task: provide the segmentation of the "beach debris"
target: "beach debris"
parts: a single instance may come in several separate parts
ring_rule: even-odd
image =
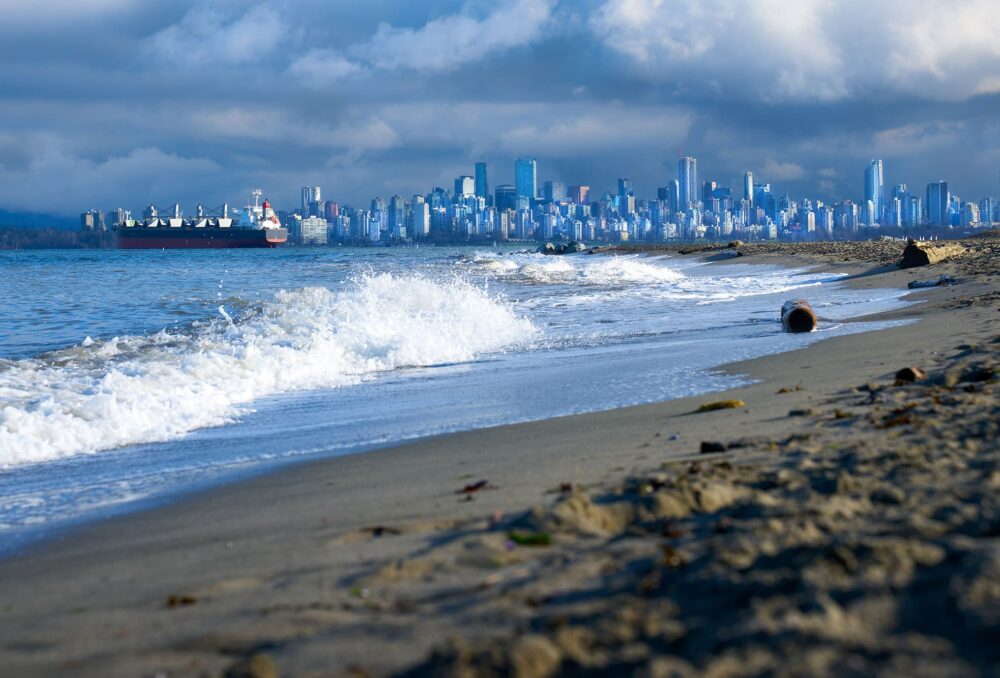
[[[788,393],[798,392],[803,390],[801,384],[791,387],[783,387],[779,389],[776,393],[777,395],[790,394]]]
[[[796,409],[790,410],[788,416],[791,417],[804,417],[815,416],[820,413],[812,408],[803,408],[801,409]]]
[[[169,596],[166,604],[168,608],[175,608],[189,606],[196,604],[198,602],[198,598],[192,595],[184,594],[175,594]]]
[[[699,413],[709,412],[727,409],[739,409],[747,406],[743,400],[734,399],[730,400],[716,401],[702,404],[695,412]]]
[[[462,489],[457,492],[459,494],[464,494],[469,495],[487,489],[496,489],[489,484],[488,480],[483,479],[473,483],[465,485]]]
[[[559,487],[559,493],[569,493],[573,492],[574,488],[573,483],[569,482],[562,482]]]
[[[225,678],[278,678],[279,674],[276,666],[271,658],[267,654],[261,653],[256,653],[251,656],[236,662],[227,669],[224,674]]]
[[[805,333],[814,331],[817,328],[818,322],[816,315],[811,306],[806,300],[799,299],[786,301],[781,308],[781,321],[785,331],[793,333]]]
[[[899,268],[904,269],[934,264],[963,254],[966,250],[963,246],[956,243],[933,241],[918,242],[910,238],[906,247],[903,252],[901,260],[897,264]]]
[[[508,533],[508,538],[515,544],[519,546],[537,547],[538,546],[550,546],[552,542],[551,534],[547,532],[535,532],[523,530],[513,530]]]
[[[378,525],[367,529],[369,529],[373,538],[377,538],[385,536],[394,536],[402,534],[401,530],[391,527]]]
[[[732,249],[738,249],[744,245],[743,241],[737,240],[733,240],[735,241],[731,241],[727,244],[727,248]]]
[[[956,284],[956,280],[951,276],[941,274],[936,280],[918,281],[911,281],[908,285],[908,289],[914,289],[931,288],[939,286],[947,286]]]
[[[912,383],[927,379],[927,374],[920,367],[904,367],[896,372],[895,377],[896,385],[901,385],[907,383]]]
[[[726,447],[723,443],[716,441],[702,441],[700,448],[700,453],[703,454],[720,453],[726,451]]]

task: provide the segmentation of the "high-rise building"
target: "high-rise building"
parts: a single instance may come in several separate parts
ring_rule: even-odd
[[[481,161],[476,163],[475,164],[475,195],[482,198],[489,198],[489,192],[487,170],[487,164]]]
[[[569,199],[578,205],[582,205],[589,202],[589,195],[590,187],[585,185],[569,186]]]
[[[515,166],[515,183],[516,197],[532,200],[537,197],[537,161],[533,158],[524,157],[516,159]]]
[[[472,176],[459,176],[455,181],[454,196],[456,200],[472,195],[475,195],[475,182]]]
[[[753,175],[751,171],[747,171],[744,176],[744,193],[743,197],[749,202],[752,207],[753,203]]]
[[[702,186],[701,197],[702,203],[707,207],[713,198],[714,197],[714,193],[717,187],[717,182],[713,181],[705,181]]]
[[[979,207],[981,219],[984,224],[989,224],[995,220],[996,208],[996,203],[991,197],[985,197],[980,200]]]
[[[936,225],[945,226],[950,224],[950,208],[951,196],[949,191],[947,182],[942,180],[928,184],[926,191],[926,201],[927,219],[929,224]]]
[[[99,210],[92,209],[81,214],[81,227],[83,230],[100,231],[106,231],[105,214]]]
[[[327,221],[335,221],[339,217],[340,213],[339,204],[333,201],[326,201],[324,207],[324,216]]]
[[[629,193],[634,192],[633,185],[631,180],[627,178],[618,178],[617,183],[618,189],[617,193],[619,197],[623,198],[629,194]]]
[[[865,201],[872,202],[874,209],[875,223],[879,222],[883,216],[885,207],[884,188],[883,164],[882,160],[871,160],[865,171]]]
[[[400,195],[395,195],[390,198],[388,209],[388,229],[393,236],[399,238],[405,238],[405,222],[406,212],[404,199]]]
[[[551,202],[560,202],[566,200],[566,186],[564,182],[549,181],[544,184],[543,191],[544,199]]]
[[[502,211],[510,209],[515,209],[517,195],[515,186],[511,185],[498,185],[495,189],[495,206],[498,211]]]
[[[414,195],[412,203],[412,208],[410,212],[410,232],[413,238],[422,238],[428,235],[430,230],[430,213],[429,206],[422,195]]]
[[[304,245],[324,245],[328,243],[328,225],[326,220],[319,216],[308,216],[301,219],[299,226],[300,234],[300,242]]]
[[[677,180],[669,180],[666,186],[657,189],[657,199],[666,202],[666,208],[673,212],[679,211],[678,210],[679,184]]]
[[[695,158],[691,157],[683,157],[678,162],[678,179],[679,191],[678,198],[678,210],[686,210],[697,203],[698,197],[697,162]]]
[[[319,216],[311,213],[316,210],[314,206],[321,202],[321,189],[317,186],[306,186],[301,189],[301,214],[304,216]]]

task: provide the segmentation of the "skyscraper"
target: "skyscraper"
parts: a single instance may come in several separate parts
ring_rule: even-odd
[[[486,199],[489,195],[488,181],[487,174],[487,164],[484,162],[477,162],[475,165],[475,195]]]
[[[678,205],[678,210],[686,210],[698,201],[697,160],[692,157],[683,157],[678,162],[678,182],[679,186]]]
[[[943,181],[940,181],[928,184],[926,192],[926,206],[928,222],[933,225],[950,225],[950,200],[951,198],[947,182]]]
[[[510,185],[498,185],[495,190],[495,206],[498,211],[502,211],[515,208],[516,202],[516,190],[514,186]]]
[[[475,183],[473,177],[467,176],[461,176],[455,179],[454,188],[454,195],[456,199],[475,194]]]
[[[518,158],[515,163],[515,189],[517,198],[527,198],[531,201],[537,197],[537,161],[533,158]]]
[[[585,185],[569,186],[569,197],[576,204],[581,205],[589,202],[589,195],[590,187]]]
[[[309,216],[313,205],[321,202],[321,189],[317,186],[306,186],[301,189],[301,214],[304,216]]]
[[[714,196],[714,193],[717,187],[717,182],[713,181],[705,181],[702,186],[701,199],[707,210],[709,204]]]
[[[751,171],[747,171],[744,176],[744,198],[749,202],[752,207],[753,204],[753,175]]]
[[[883,164],[882,160],[871,160],[865,171],[865,201],[872,201],[874,208],[875,223],[878,223],[883,217],[885,205],[884,190]]]
[[[560,202],[566,200],[566,188],[565,183],[556,181],[549,181],[544,184],[544,199],[553,202]]]
[[[627,178],[618,178],[617,182],[618,186],[618,196],[623,197],[627,196],[631,192],[633,192],[633,188],[632,181]]]

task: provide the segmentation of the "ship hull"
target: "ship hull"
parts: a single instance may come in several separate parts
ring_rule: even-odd
[[[287,233],[286,229],[180,228],[159,227],[155,228],[136,226],[116,229],[118,249],[211,249],[234,248],[274,248],[287,241]]]

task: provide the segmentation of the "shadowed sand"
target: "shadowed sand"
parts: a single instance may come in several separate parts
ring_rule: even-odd
[[[887,266],[900,243],[746,247],[744,262],[811,264],[852,273],[851,285],[886,289],[948,273],[958,285],[919,291],[910,298],[925,303],[878,317],[915,318],[916,324],[826,340],[798,351],[728,366],[727,370],[760,380],[752,385],[709,396],[444,436],[377,452],[313,462],[186,499],[179,504],[76,529],[71,535],[0,563],[0,652],[8,675],[386,675],[548,675],[559,671],[651,675],[714,675],[883,673],[889,675],[991,674],[1000,659],[1000,478],[996,389],[998,306],[996,240],[981,240],[960,260],[902,272]],[[896,371],[909,365],[927,371],[927,379],[896,383]],[[742,399],[744,407],[694,414],[701,404]]]

